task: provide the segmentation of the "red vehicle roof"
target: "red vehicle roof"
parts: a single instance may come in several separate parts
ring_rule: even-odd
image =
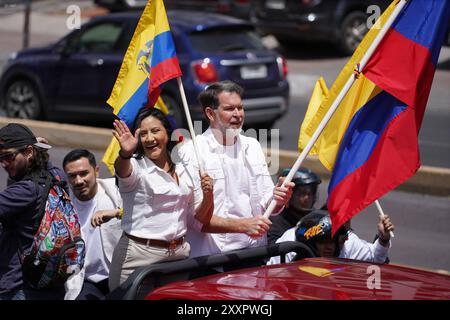
[[[345,259],[309,258],[293,263],[258,267],[246,269],[204,277],[193,280],[173,283],[156,289],[146,296],[147,300],[163,299],[226,300],[319,300],[324,299],[328,300],[355,299],[399,300],[450,299],[450,276],[427,271],[394,265],[380,265]],[[376,284],[375,280],[376,270],[379,266],[380,289],[369,289],[368,285],[373,288]]]

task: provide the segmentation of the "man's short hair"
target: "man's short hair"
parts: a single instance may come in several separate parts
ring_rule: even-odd
[[[76,161],[84,157],[88,159],[90,165],[94,168],[96,168],[96,160],[94,154],[89,151],[85,149],[75,149],[71,151],[64,157],[63,162],[63,168],[65,171],[65,167],[67,163]]]
[[[219,106],[219,100],[218,95],[223,92],[237,93],[241,98],[245,90],[241,86],[229,80],[224,81],[217,82],[210,85],[203,91],[198,95],[198,99],[204,110],[209,107],[216,110]]]

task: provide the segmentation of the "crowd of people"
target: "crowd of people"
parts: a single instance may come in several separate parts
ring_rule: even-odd
[[[12,123],[0,129],[0,163],[8,174],[8,186],[0,194],[0,299],[76,299],[80,300],[101,299],[124,282],[137,268],[159,262],[171,261],[261,246],[282,241],[301,241],[310,247],[316,255],[351,258],[380,263],[385,262],[390,244],[389,232],[395,228],[388,217],[380,218],[377,239],[373,244],[359,239],[350,227],[350,220],[331,238],[331,221],[325,207],[318,211],[314,208],[321,179],[309,169],[300,168],[290,183],[283,183],[289,169],[283,171],[275,185],[269,173],[263,150],[257,140],[241,134],[245,114],[242,102],[243,88],[229,81],[222,81],[209,86],[198,96],[210,128],[196,138],[196,149],[191,141],[179,144],[171,140],[173,129],[163,113],[155,108],[144,109],[139,113],[134,128],[128,128],[123,121],[115,120],[113,134],[120,144],[120,152],[115,164],[115,178],[99,179],[99,168],[93,153],[84,149],[71,150],[64,158],[61,171],[50,162],[47,151],[50,147],[44,138],[37,137],[24,125]],[[31,286],[22,272],[22,259],[29,253],[36,231],[36,220],[41,218],[38,208],[46,201],[45,183],[37,183],[31,178],[44,171],[64,178],[68,185],[67,192],[78,215],[82,238],[85,243],[84,266],[62,285],[43,290]],[[262,216],[272,200],[276,204],[270,219]],[[255,261],[255,265],[280,263],[275,256],[269,261]],[[237,263],[224,267],[224,271],[243,267]],[[294,254],[288,254],[288,261],[295,260]],[[311,229],[320,230],[311,236]]]

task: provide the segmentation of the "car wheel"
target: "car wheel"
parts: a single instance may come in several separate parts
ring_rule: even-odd
[[[344,19],[341,25],[340,33],[341,37],[339,41],[340,41],[340,48],[342,52],[347,55],[351,55],[355,50],[362,40],[368,31],[367,22],[367,17],[365,13],[359,11],[355,11],[348,14]]]
[[[10,117],[26,119],[38,119],[41,115],[41,103],[39,95],[37,91],[31,82],[26,80],[19,80],[12,83],[8,88],[6,92],[5,101],[4,105],[6,116]]]
[[[183,109],[181,105],[176,99],[171,96],[166,94],[162,94],[162,99],[166,105],[168,110],[168,114],[172,119],[175,122],[176,128],[186,127],[186,123],[185,116]]]

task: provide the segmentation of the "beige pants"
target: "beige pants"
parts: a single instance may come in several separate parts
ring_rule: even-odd
[[[173,252],[163,248],[141,244],[130,239],[125,235],[123,233],[113,253],[110,269],[109,282],[109,287],[112,291],[125,281],[138,267],[147,266],[158,262],[179,260],[184,259],[189,257],[190,249],[189,243],[185,241],[182,245],[177,247]]]

